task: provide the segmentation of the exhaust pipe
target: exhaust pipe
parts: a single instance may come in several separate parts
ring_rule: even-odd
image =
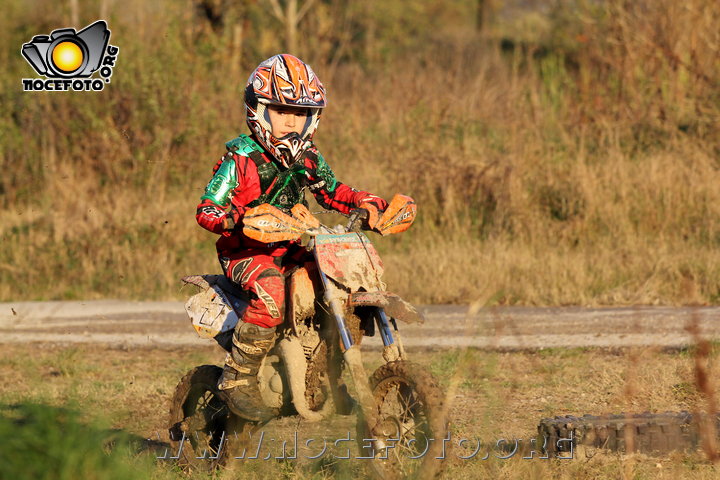
[[[334,412],[334,406],[330,395],[320,411],[314,411],[309,408],[305,396],[306,389],[305,382],[305,376],[307,369],[307,364],[301,343],[297,338],[290,338],[286,337],[279,341],[278,346],[286,368],[293,404],[299,415],[310,422],[316,422],[325,419]]]

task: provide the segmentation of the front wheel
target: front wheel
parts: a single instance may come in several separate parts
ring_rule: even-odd
[[[390,479],[412,478],[431,479],[438,474],[446,453],[444,449],[448,428],[443,395],[434,377],[419,365],[405,361],[395,361],[386,364],[377,369],[370,380],[377,423],[373,426],[368,426],[361,414],[358,419],[358,440],[363,457],[373,459],[369,462],[375,478]]]

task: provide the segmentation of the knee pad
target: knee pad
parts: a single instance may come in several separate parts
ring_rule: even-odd
[[[284,315],[285,298],[284,277],[276,270],[266,270],[259,275],[252,288],[255,292],[258,298],[264,305],[270,317],[277,320],[277,324],[281,323]]]

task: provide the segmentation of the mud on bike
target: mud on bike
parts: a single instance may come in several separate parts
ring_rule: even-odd
[[[401,341],[397,323],[423,323],[423,318],[415,308],[398,296],[388,292],[382,280],[383,263],[368,237],[358,230],[363,220],[356,210],[346,225],[324,226],[304,205],[298,204],[286,212],[265,203],[246,212],[243,229],[247,236],[266,243],[302,239],[307,259],[286,273],[286,309],[284,323],[278,327],[279,339],[264,360],[257,376],[263,402],[278,412],[278,417],[299,416],[305,421],[316,422],[335,414],[357,414],[356,435],[359,453],[368,458],[371,472],[378,478],[433,478],[441,467],[440,450],[448,429],[444,395],[433,376],[418,364],[410,362]],[[169,429],[171,442],[180,465],[187,470],[210,470],[227,464],[265,424],[235,416],[225,404],[217,385],[223,369],[215,365],[203,365],[191,369],[178,383],[171,403]],[[233,331],[249,302],[248,294],[222,275],[196,275],[183,278],[184,282],[199,287],[200,291],[187,301],[185,308],[199,337],[214,339],[226,351],[230,352]],[[375,230],[382,235],[401,233],[411,226],[416,214],[416,206],[410,197],[396,195],[378,221]],[[382,340],[382,365],[368,376],[363,365],[361,350],[363,337],[378,334]],[[342,379],[344,369],[352,380],[353,397]]]

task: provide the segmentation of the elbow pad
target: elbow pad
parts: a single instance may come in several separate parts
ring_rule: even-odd
[[[201,201],[208,200],[224,208],[229,205],[232,191],[238,186],[238,179],[235,161],[231,156],[224,160],[207,186],[204,194],[201,198]]]

